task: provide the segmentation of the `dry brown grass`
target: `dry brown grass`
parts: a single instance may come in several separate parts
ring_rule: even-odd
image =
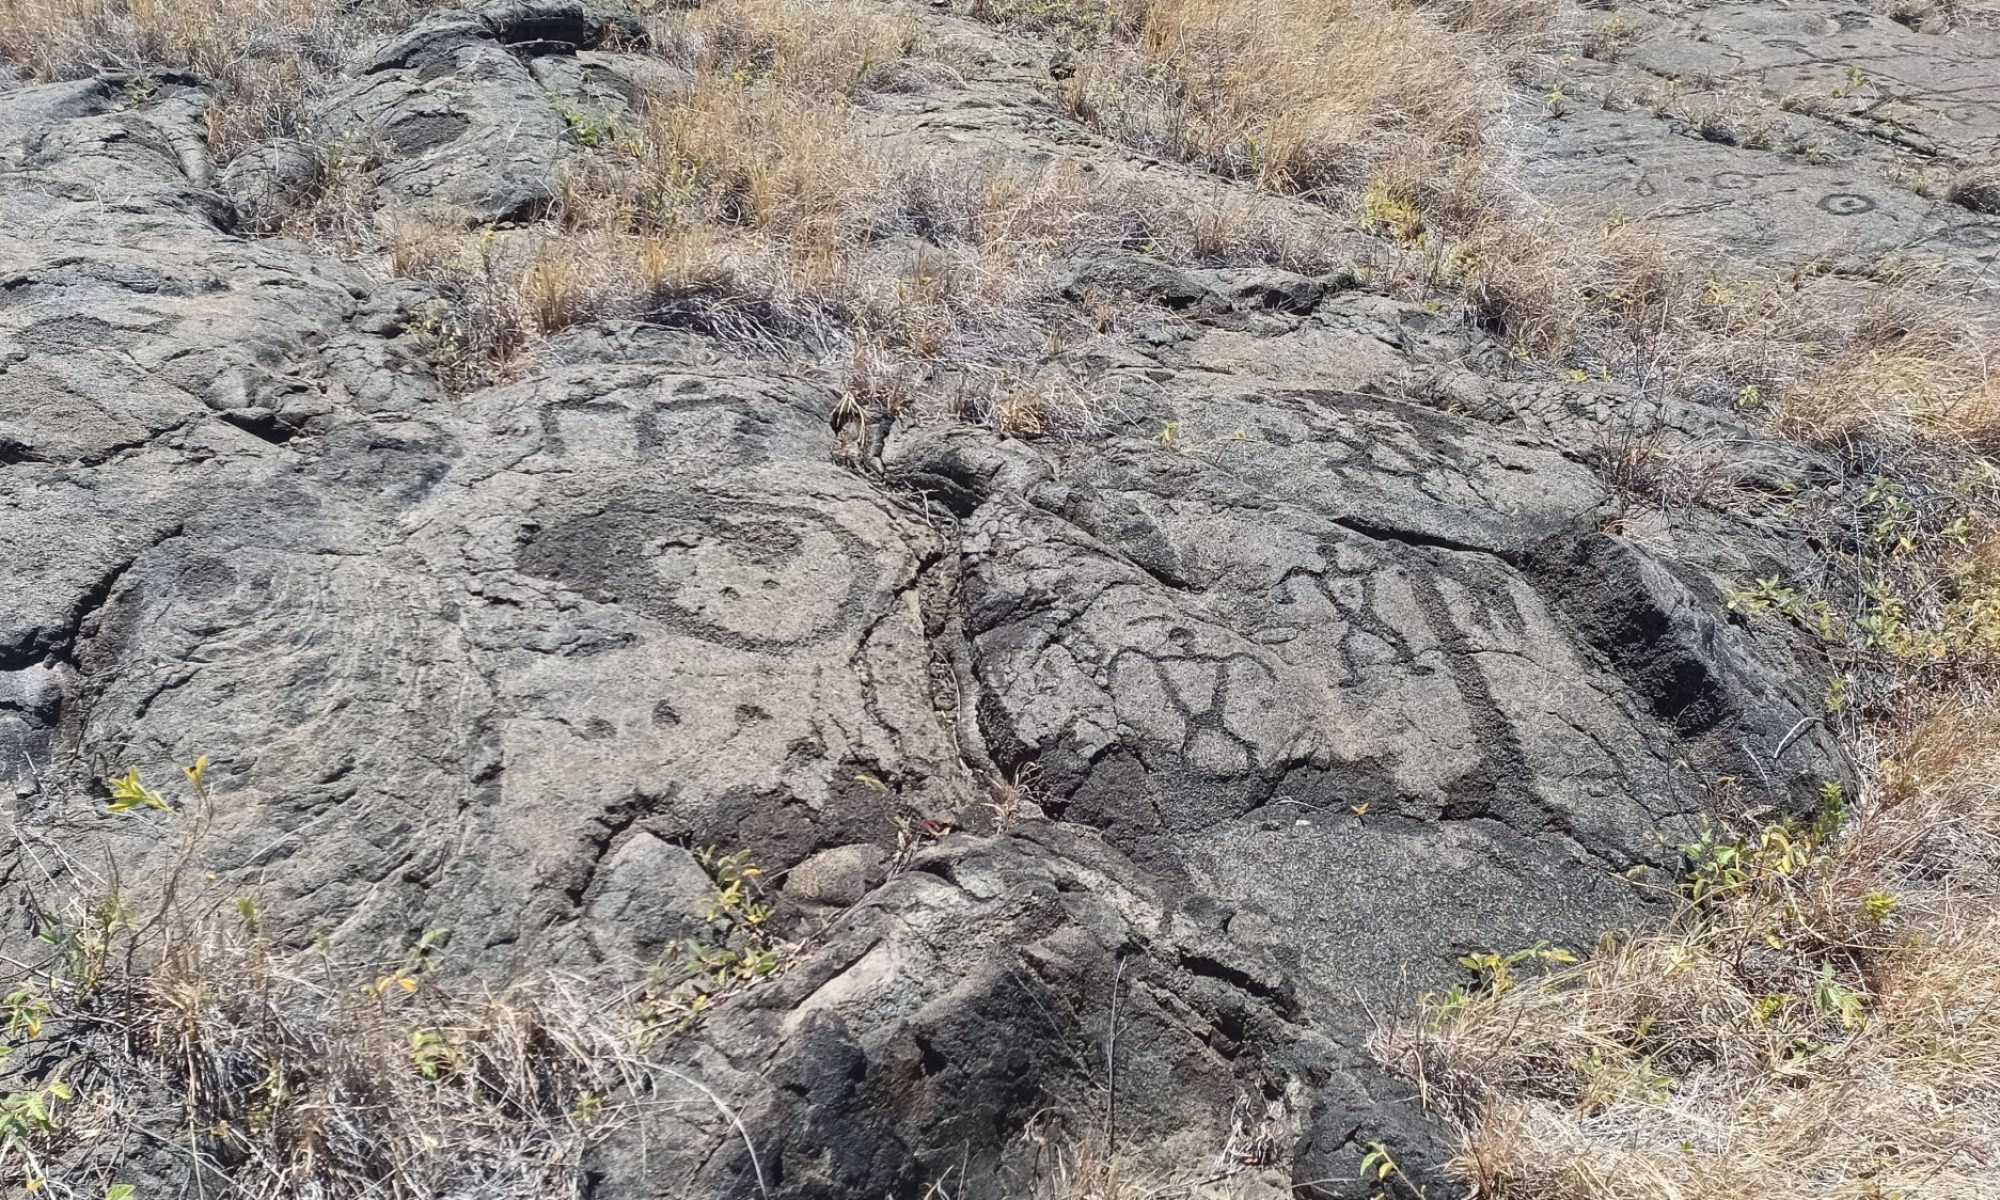
[[[1850,504],[1858,531],[1843,568],[1871,581],[1855,613],[1834,620],[1844,663],[1862,677],[1872,718],[1892,704],[1973,705],[1989,726],[1996,713],[1981,690],[2000,654],[2000,576],[1990,538],[1991,461],[1999,410],[1993,342],[1937,281],[1891,271],[1864,281],[1809,269],[1780,275],[1724,268],[1713,249],[1618,218],[1595,230],[1509,204],[1495,185],[1495,98],[1506,76],[1490,46],[1533,41],[1553,14],[1428,5],[1384,15],[1363,4],[1295,5],[1273,0],[1174,0],[1117,10],[1066,86],[1075,114],[1135,146],[1350,211],[1390,243],[1377,282],[1419,295],[1456,294],[1474,320],[1534,356],[1662,398],[1692,399],[1769,416],[1776,430],[1836,449],[1857,475]],[[1911,735],[1883,769],[1851,832],[1747,831],[1737,854],[1809,840],[1800,857],[1766,858],[1671,932],[1617,944],[1543,985],[1442,1004],[1384,1036],[1384,1049],[1466,1133],[1458,1166],[1480,1197],[1971,1196],[1998,1192],[2000,1025],[1987,998],[2000,981],[2000,923],[1991,916],[2000,863],[1993,837],[2000,745],[1946,719]],[[1776,135],[1770,107],[1726,92],[1662,100],[1713,138],[1759,146]],[[1968,745],[1952,774],[1904,769],[1949,745]],[[1984,176],[1966,174],[1958,202],[1977,203]]]
[[[1905,287],[1887,291],[1864,311],[1835,355],[1786,396],[1778,426],[1782,432],[1820,442],[1851,442],[1861,439],[1898,444],[1943,440],[1982,450],[2000,446],[2000,353],[1955,306],[1924,302],[1921,293]]]
[[[1674,930],[1621,942],[1544,981],[1446,1002],[1383,1036],[1382,1048],[1466,1134],[1458,1166],[1484,1196],[1556,1198],[1973,1196],[2000,1193],[2000,1009],[2000,727],[1982,675],[2000,655],[2000,544],[1964,528],[1941,554],[1898,552],[1904,529],[1875,527],[1901,593],[1874,606],[1904,625],[1858,645],[1895,667],[1949,676],[1931,719],[1898,738],[1844,836],[1752,829],[1722,841],[1750,865],[1722,876],[1713,843],[1696,854],[1710,887]],[[930,364],[986,367],[985,383],[944,403],[1005,433],[1044,437],[1093,427],[1099,403],[1044,351],[1061,314],[1037,305],[1046,262],[1079,245],[1143,245],[1168,258],[1315,265],[1317,231],[1230,192],[1189,209],[1055,165],[1017,171],[872,137],[853,100],[938,78],[908,11],[855,1],[722,0],[651,19],[658,49],[696,77],[581,159],[547,222],[468,236],[455,214],[393,213],[382,231],[393,271],[433,283],[448,301],[419,331],[447,375],[475,382],[544,338],[593,319],[634,318],[687,324],[737,341],[818,352],[844,362],[850,395],[891,413],[916,407]],[[1733,278],[1702,248],[1625,221],[1585,231],[1504,202],[1492,176],[1507,56],[1544,38],[1559,6],[1547,0],[1149,0],[1118,6],[994,2],[984,16],[1088,43],[1064,86],[1073,115],[1136,147],[1346,212],[1389,238],[1389,283],[1459,296],[1471,317],[1529,353],[1659,394],[1686,395],[1770,412],[1779,430],[1872,458],[1877,467],[1963,468],[2000,439],[1994,351],[1922,281],[1883,281],[1866,305],[1834,297],[1819,277]],[[505,1000],[449,996],[410,964],[384,964],[369,993],[325,985],[266,940],[255,917],[210,904],[137,938],[80,902],[49,906],[49,926],[96,938],[70,947],[99,977],[44,974],[43,997],[113,1033],[85,1062],[63,1122],[10,1150],[37,1172],[146,1101],[209,1133],[201,1155],[253,1164],[245,1194],[363,1194],[393,1177],[425,1189],[546,1187],[601,1126],[600,1102],[627,1082],[629,1033],[598,1022],[560,986]],[[108,68],[189,70],[221,82],[210,138],[223,154],[275,133],[303,134],[308,101],[359,29],[406,7],[341,9],[324,0],[0,0],[0,53],[44,79]],[[1088,1146],[1049,1171],[1054,1195],[1174,1194],[1137,1186]],[[1719,135],[1759,141],[1769,114],[1730,93],[1695,104],[1678,93],[1658,100]],[[1957,203],[1991,208],[1992,171],[1968,171],[1947,186]],[[119,975],[102,975],[113,939],[136,947]],[[364,206],[335,185],[341,222]]]
[[[910,10],[859,0],[725,0],[721,3],[689,7],[689,11],[656,15],[647,22],[650,38],[663,55],[689,69],[730,74],[752,74],[781,81],[796,92],[827,95],[893,90],[916,85],[936,71],[933,58],[920,50],[920,27]]]
[[[1037,1174],[1037,1180],[1025,1200],[1238,1200],[1245,1192],[1232,1177],[1237,1172],[1227,1171],[1188,1180],[1165,1180],[1112,1154],[1102,1137],[1091,1133],[1073,1144],[1048,1146]],[[951,1200],[949,1191],[940,1191],[934,1200]]]
[[[1420,285],[1455,289],[1479,324],[1538,356],[1556,360],[1579,355],[1596,359],[1599,368],[1621,358],[1660,357],[1662,338],[1715,325],[1708,284],[1698,255],[1683,241],[1640,224],[1621,222],[1583,231],[1559,219],[1544,217],[1531,220],[1483,220],[1460,238],[1443,241],[1427,253],[1406,254],[1403,270],[1416,269]]]
[[[1966,168],[1953,175],[1947,182],[1944,189],[1945,199],[1981,213],[2000,214],[2000,164],[1986,164]]]
[[[1143,1166],[1133,1148],[1116,1146],[1096,1122],[1076,1131],[1053,1113],[1044,1113],[1030,1121],[1020,1138],[1027,1152],[1021,1171],[1027,1177],[1005,1188],[1005,1194],[1025,1200],[1236,1200],[1267,1193],[1270,1185],[1256,1180],[1255,1155],[1232,1154],[1238,1147],[1232,1143],[1209,1168],[1164,1172]],[[923,1200],[951,1200],[990,1184],[991,1180],[966,1180],[953,1171],[934,1181],[923,1195]]]
[[[256,903],[256,890],[207,873],[205,834],[213,805],[196,768],[186,804],[170,809],[162,796],[114,813],[117,820],[152,827],[173,853],[163,870],[136,874],[129,863],[90,863],[90,836],[21,832],[19,887],[32,950],[15,959],[0,1022],[0,1176],[52,1196],[107,1196],[136,1173],[185,1181],[189,1192],[228,1200],[470,1195],[525,1199],[574,1194],[584,1181],[583,1151],[633,1117],[646,1081],[665,1070],[640,1059],[641,1030],[635,1016],[553,975],[501,994],[440,984],[432,937],[382,963],[285,948],[286,935]]]
[[[1694,867],[1709,889],[1678,930],[1618,943],[1571,969],[1459,1004],[1435,1004],[1419,1020],[1385,1031],[1380,1046],[1467,1135],[1455,1166],[1480,1196],[1608,1200],[1742,1196],[1785,1200],[2000,1195],[2000,937],[2000,717],[1987,693],[1970,691],[1939,698],[1935,716],[1909,730],[1883,762],[1852,826],[1840,837],[1777,842],[1770,831],[1746,841],[1739,870],[1720,870],[1712,846]]]
[[[1473,320],[1532,353],[1658,394],[1685,392],[1727,405],[1742,398],[1782,416],[1787,431],[1815,427],[1831,438],[1863,427],[1878,436],[1983,438],[1993,405],[1975,338],[1946,336],[1942,309],[1925,315],[1923,328],[1885,335],[1881,313],[1922,289],[1895,287],[1867,311],[1818,284],[1812,272],[1768,278],[1720,269],[1713,249],[1624,220],[1591,231],[1561,217],[1527,211],[1500,186],[1497,108],[1509,75],[1503,51],[1545,40],[1561,12],[1554,3],[1310,4],[1279,0],[1149,0],[1107,11],[1099,26],[1102,44],[1079,59],[1064,92],[1078,116],[1133,144],[1229,176],[1324,202],[1390,239],[1386,281],[1421,294],[1456,293]],[[1669,101],[1713,136],[1764,145],[1772,136],[1770,107],[1728,90]]]
[[[0,7],[0,51],[41,79],[74,77],[105,69],[130,69],[168,65],[218,79],[232,72],[246,49],[257,40],[279,45],[289,42],[301,49],[324,48],[334,37],[338,6],[325,0],[220,0],[212,5],[156,0],[6,0]]]
[[[1643,397],[1680,397],[1768,417],[1772,431],[1835,449],[1876,471],[1908,475],[1955,474],[2000,443],[2000,347],[1978,313],[1957,299],[1961,287],[1926,272],[1890,267],[1868,281],[1814,269],[1780,272],[1722,266],[1715,248],[1624,218],[1581,230],[1561,217],[1483,216],[1457,237],[1408,236],[1421,219],[1391,193],[1375,191],[1368,209],[1398,244],[1384,259],[1386,286],[1418,295],[1455,294],[1473,321],[1541,359],[1633,387]]]
[[[1599,234],[1546,233],[1432,248],[1428,262],[1454,264],[1467,302],[1518,341],[1654,391],[1769,413],[1777,431],[1826,445],[1852,473],[1838,517],[1836,572],[1862,582],[1852,599],[1802,619],[1846,673],[1828,712],[1855,710],[1892,745],[1846,831],[1782,825],[1721,834],[1689,857],[1695,900],[1671,930],[1619,942],[1535,985],[1428,1001],[1418,1017],[1384,1032],[1379,1048],[1464,1135],[1455,1168],[1479,1196],[1538,1200],[1999,1195],[2000,1019],[1990,997],[2000,978],[2000,742],[1992,683],[2000,658],[2000,551],[1992,537],[1996,498],[1994,344],[1939,281],[1911,271],[1861,281],[1813,272],[1762,276],[1718,273],[1711,251],[1616,224]],[[1937,715],[1913,728],[1903,715],[1915,707]]]
[[[1448,29],[1476,34],[1487,44],[1502,46],[1541,46],[1546,44],[1565,6],[1565,0],[1419,0],[1418,7],[1428,11]]]
[[[1560,22],[1561,4],[1451,0],[1407,5],[1348,0],[1330,4],[1272,0],[1145,0],[1092,12],[1098,45],[1075,60],[1064,94],[1077,116],[1142,149],[1333,206],[1389,240],[1384,281],[1417,294],[1455,293],[1473,320],[1534,355],[1659,395],[1679,395],[1776,414],[1778,430],[1832,443],[1988,445],[2000,417],[1990,341],[1940,298],[1952,289],[1935,281],[1888,279],[1867,300],[1824,283],[1816,271],[1764,275],[1721,267],[1715,249],[1622,219],[1593,231],[1560,216],[1524,210],[1497,178],[1505,159],[1497,107],[1521,48],[1544,45]],[[1686,96],[1677,87],[1656,102],[1721,140],[1764,146],[1775,136],[1772,105],[1737,88]],[[1978,203],[1988,174],[1969,169],[1952,185],[1961,203]]]
[[[921,368],[947,364],[960,378],[936,406],[1024,435],[1078,432],[1097,420],[1089,394],[1048,363],[1051,344],[1088,333],[1085,317],[1052,302],[1047,292],[1050,261],[1079,246],[1141,245],[1167,258],[1323,267],[1333,223],[1304,220],[1254,196],[1176,205],[1061,160],[1023,167],[976,151],[957,152],[875,135],[852,101],[862,92],[913,85],[930,70],[904,11],[860,4],[802,5],[795,0],[722,0],[697,11],[657,18],[653,34],[663,50],[696,74],[685,92],[653,101],[639,118],[609,132],[578,158],[547,221],[525,229],[465,235],[456,214],[397,213],[386,225],[391,268],[435,285],[457,309],[441,349],[508,370],[526,349],[571,325],[602,318],[638,319],[693,327],[748,345],[849,362],[858,348]],[[917,393],[916,370],[897,369],[905,394]]]
[[[914,358],[932,359],[990,348],[991,339],[1024,332],[1006,309],[1038,283],[1046,257],[1080,241],[1123,243],[1147,232],[1131,201],[1096,186],[1081,172],[1057,168],[1026,172],[992,169],[869,141],[839,107],[777,86],[713,81],[651,111],[615,152],[593,159],[566,183],[555,216],[542,227],[465,239],[448,234],[457,221],[402,221],[390,237],[397,269],[466,293],[486,345],[500,358],[572,324],[604,317],[635,317],[691,323],[737,340],[829,350],[862,331]]]
[[[225,158],[268,136],[306,136],[311,99],[357,43],[426,6],[428,0],[366,0],[354,5],[322,0],[53,0],[0,0],[0,58],[19,64],[35,80],[79,78],[104,71],[143,75],[164,71],[187,72],[212,82],[218,95],[208,114],[210,146]]]
[[[1078,117],[1139,148],[1282,191],[1329,199],[1358,194],[1379,165],[1398,155],[1441,165],[1482,148],[1504,79],[1483,57],[1477,37],[1418,9],[1371,0],[1145,0],[1117,14],[1117,36],[1079,61],[1064,97]],[[1490,22],[1505,26],[1528,10],[1470,1],[1441,7],[1440,15],[1467,29]]]
[[[1963,26],[1975,12],[1990,18],[1995,14],[1990,0],[1876,0],[1875,10],[1922,33],[1940,34]]]
[[[1136,0],[1101,4],[1088,0],[982,0],[973,13],[1009,28],[1056,34],[1085,47],[1063,64],[1061,96],[1075,117],[1141,150],[1341,208],[1378,204],[1368,194],[1385,192],[1420,227],[1457,232],[1504,205],[1484,155],[1495,139],[1508,78],[1531,67],[1556,36],[1564,0],[1333,0]]]
[[[900,83],[916,73],[914,25],[903,11],[855,2],[801,4],[793,0],[727,0],[701,9],[655,17],[651,32],[660,51],[698,74],[691,89],[652,101],[635,124],[614,130],[568,174],[552,218],[529,229],[464,237],[456,214],[397,213],[387,224],[391,266],[398,273],[430,280],[463,309],[463,331],[475,352],[502,365],[536,340],[583,321],[613,316],[673,320],[750,342],[800,341],[824,349],[841,340],[863,314],[883,306],[905,322],[908,343],[935,341],[938,313],[971,304],[977,288],[998,286],[998,272],[979,277],[923,259],[916,241],[933,232],[952,248],[932,247],[962,268],[988,181],[898,153],[863,137],[846,104],[849,94]],[[911,251],[904,261],[892,261],[899,240]]]

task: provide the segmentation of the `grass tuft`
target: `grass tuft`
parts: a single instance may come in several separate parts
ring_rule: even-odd
[[[1120,11],[1109,41],[1076,62],[1063,96],[1075,116],[1134,146],[1276,190],[1326,199],[1360,193],[1377,166],[1396,156],[1443,165],[1453,158],[1481,151],[1504,79],[1484,62],[1473,34],[1452,28],[1420,10],[1366,0],[1145,0]],[[1468,26],[1506,6],[1450,5]]]
[[[123,1174],[139,1168],[217,1197],[543,1196],[574,1193],[584,1182],[583,1151],[625,1124],[653,1069],[637,1056],[642,1032],[628,1015],[585,994],[580,984],[553,975],[501,994],[442,982],[439,935],[427,935],[387,963],[357,962],[320,949],[294,950],[251,891],[231,887],[203,868],[213,799],[201,777],[206,762],[189,767],[190,797],[174,804],[130,774],[115,782],[110,810],[117,820],[151,826],[174,851],[165,870],[138,877],[116,869],[93,869],[71,851],[72,842],[24,832],[23,862],[42,869],[22,885],[34,953],[17,961],[13,989],[0,1004],[0,1175],[55,1195],[116,1195]]]
[[[308,137],[311,101],[361,41],[387,30],[423,7],[426,0],[364,0],[351,6],[328,0],[215,0],[198,4],[177,0],[0,0],[0,58],[21,65],[34,80],[82,78],[103,72],[131,74],[140,79],[166,72],[192,74],[210,82],[218,94],[207,115],[209,141],[218,158],[228,159],[269,136]]]
[[[1941,698],[1933,716],[1912,726],[1884,758],[1857,816],[1841,835],[1775,827],[1740,837],[1715,834],[1689,849],[1691,906],[1677,929],[1611,944],[1584,962],[1512,988],[1429,1003],[1418,1018],[1383,1031],[1378,1050],[1419,1085],[1429,1106],[1465,1131],[1455,1168],[1481,1196],[1576,1200],[1747,1195],[1785,1200],[2000,1193],[2000,1014],[1991,997],[2000,956],[2000,722],[1990,694],[1971,691]]]

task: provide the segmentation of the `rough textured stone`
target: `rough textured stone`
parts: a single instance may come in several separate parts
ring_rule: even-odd
[[[783,886],[784,895],[797,903],[845,909],[859,903],[871,891],[885,881],[889,856],[881,846],[868,843],[856,843],[819,852],[801,862],[787,873]]]
[[[1938,185],[1959,166],[2000,161],[2000,94],[1990,85],[2000,39],[1989,14],[1969,13],[1969,24],[1945,36],[1917,32],[1870,6],[1815,0],[1788,6],[1728,3],[1687,6],[1648,3],[1621,9],[1629,32],[1608,61],[1582,60],[1565,89],[1575,100],[1558,115],[1535,113],[1523,160],[1527,183],[1565,208],[1601,217],[1620,210],[1782,266],[1818,263],[1861,273],[1900,258],[1943,264],[1988,288],[2000,247],[2000,221],[1936,199]],[[1661,118],[1647,107],[1661,93],[1681,96]],[[1928,169],[1936,177],[1923,196],[1908,186]]]
[[[1771,495],[1831,473],[1814,451],[1766,441],[1738,415],[1512,366],[1505,345],[1346,273],[1183,267],[1129,248],[1086,252],[1059,267],[1049,302],[1117,299],[1141,314],[1079,351],[1114,413],[1101,437],[1028,443],[956,423],[897,429],[876,476],[836,466],[826,423],[839,391],[813,370],[684,330],[602,325],[566,334],[515,381],[447,400],[404,319],[422,296],[282,239],[245,240],[312,165],[299,147],[274,142],[214,172],[200,138],[201,93],[173,83],[142,101],[108,81],[11,87],[0,109],[0,434],[0,739],[11,819],[82,830],[143,868],[162,852],[145,826],[104,820],[90,781],[121,767],[215,759],[214,870],[260,883],[297,938],[380,948],[446,927],[456,968],[496,981],[555,966],[619,988],[706,926],[702,847],[744,847],[781,883],[782,919],[807,952],[660,1052],[739,1113],[774,1197],[917,1196],[949,1174],[955,1197],[1017,1196],[1037,1167],[1035,1144],[1110,1123],[1124,1147],[1167,1167],[1234,1154],[1275,1180],[1359,1198],[1362,1148],[1383,1139],[1415,1170],[1440,1156],[1410,1097],[1366,1059],[1370,1015],[1454,980],[1456,954],[1547,940],[1577,944],[1638,918],[1726,776],[1745,805],[1799,810],[1849,767],[1821,718],[1825,681],[1790,632],[1725,610],[1728,586],[1808,562],[1797,526]],[[616,114],[686,78],[635,49],[639,30],[558,4],[432,18],[360,60],[326,110],[327,128],[373,142],[384,204],[444,203],[488,223],[534,215],[573,146],[563,107]],[[1837,246],[1860,262],[1916,245],[1973,268],[1990,260],[2000,223],[1873,177],[1873,141],[1830,163],[1691,137],[1646,113],[1580,105],[1527,131],[1527,177],[1555,202],[1675,204],[1780,266]],[[1989,30],[1949,43],[1817,2],[1775,16],[1745,4],[1702,9],[1742,33],[1716,70],[1794,72],[1901,54],[1952,121],[1935,141],[1968,160],[1992,149]],[[871,130],[985,154],[1100,160],[1193,196],[1223,185],[1112,151],[1055,118],[1036,55],[975,45],[964,80],[868,98]],[[740,1132],[696,1093],[599,1156],[600,1196],[759,1194]],[[1689,448],[1725,443],[1738,504],[1663,514],[1636,509],[1603,482],[1601,447],[1637,429]],[[1579,67],[1593,88],[1710,52],[1666,9],[1642,14],[1630,62]],[[1032,819],[996,829],[1010,787]]]

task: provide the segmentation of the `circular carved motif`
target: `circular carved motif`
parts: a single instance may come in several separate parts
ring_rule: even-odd
[[[822,642],[853,620],[874,577],[873,556],[863,541],[820,512],[747,501],[695,504],[683,496],[619,496],[595,511],[562,518],[537,531],[517,553],[517,563],[526,573],[560,583],[599,602],[616,604],[694,638],[734,648],[752,650],[794,649]]]
[[[1832,193],[1822,198],[1818,203],[1819,208],[1829,213],[1840,216],[1849,216],[1858,215],[1874,211],[1877,207],[1876,202],[1866,196],[1854,193]]]

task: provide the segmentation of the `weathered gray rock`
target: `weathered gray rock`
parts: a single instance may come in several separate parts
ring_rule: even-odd
[[[7,551],[10,603],[0,610],[0,658],[12,665],[71,652],[82,620],[142,550],[170,535],[209,497],[247,486],[288,460],[282,443],[338,411],[349,420],[420,410],[441,392],[399,348],[352,331],[369,288],[360,274],[282,243],[241,241],[221,231],[227,212],[186,159],[200,149],[198,97],[173,91],[137,110],[101,84],[53,84],[10,93],[0,143],[7,181],[0,193],[0,223],[22,235],[0,240],[0,272],[9,300],[0,313],[0,433],[8,515],[0,534]]]
[[[787,873],[783,887],[785,897],[799,904],[844,909],[859,903],[886,879],[890,856],[883,847],[869,843],[856,843],[819,852],[799,863]]]
[[[285,214],[311,201],[313,191],[325,180],[329,167],[319,149],[293,139],[281,139],[252,148],[229,162],[220,176],[219,189],[232,200],[239,229],[267,233],[276,231]]]
[[[576,4],[497,4],[476,13],[440,16],[373,50],[354,68],[355,80],[332,97],[319,118],[326,138],[364,143],[380,161],[369,170],[379,202],[458,212],[472,222],[522,221],[540,214],[554,197],[557,172],[573,144],[565,113],[547,100],[532,64],[541,55],[565,57],[603,45],[643,44],[644,29],[632,18],[605,20]],[[622,94],[636,100],[638,86],[628,82]],[[588,76],[599,81],[607,74],[600,69]]]
[[[1304,1026],[1301,1005],[1279,963],[1229,937],[1230,911],[1205,899],[1159,891],[1121,855],[1071,825],[1039,824],[999,839],[957,836],[919,853],[909,869],[853,909],[807,967],[781,978],[697,1033],[684,1052],[741,1102],[771,1194],[819,1197],[916,1193],[945,1175],[972,1195],[1017,1196],[1049,1161],[1037,1159],[1103,1116],[1142,1159],[1203,1160],[1221,1151],[1298,1179],[1352,1147],[1351,1113],[1403,1098],[1341,1046]],[[612,1195],[757,1195],[749,1154],[719,1115],[690,1103],[687,1131],[654,1142],[642,1165],[634,1144],[603,1152]],[[1421,1126],[1386,1103],[1370,1137],[1422,1138]],[[1051,1146],[992,1133],[1032,1125]],[[742,1058],[745,1044],[776,1045],[775,1054]],[[720,1146],[712,1160],[692,1147]]]
[[[581,121],[598,123],[608,130],[618,124],[631,124],[643,117],[648,103],[666,103],[684,92],[693,80],[688,72],[653,56],[637,53],[582,50],[572,54],[551,54],[533,58],[529,65],[536,78],[562,108],[568,109]]]
[[[1722,588],[1807,561],[1780,505],[1640,513],[1603,482],[1603,446],[1637,429],[1690,449],[1728,438],[1732,489],[1776,491],[1828,469],[1810,450],[1767,443],[1734,415],[1512,367],[1505,346],[1345,274],[1175,265],[1130,249],[1075,255],[1039,301],[1117,299],[1140,314],[1077,352],[1107,399],[1109,433],[1080,443],[1020,442],[965,424],[898,428],[876,478],[831,462],[827,420],[839,389],[815,372],[683,329],[597,325],[564,336],[514,381],[447,401],[406,325],[423,296],[280,239],[250,240],[307,180],[310,153],[274,142],[210,178],[191,88],[145,99],[90,81],[12,89],[0,106],[1,229],[0,333],[0,744],[12,820],[69,831],[144,871],[164,853],[149,818],[106,820],[91,780],[210,756],[219,809],[205,868],[259,885],[290,938],[379,951],[448,928],[450,969],[496,981],[556,966],[619,989],[708,926],[704,847],[746,848],[769,873],[799,958],[656,1052],[740,1114],[750,1143],[694,1089],[596,1162],[601,1196],[753,1196],[816,1197],[1022,1194],[1045,1142],[1098,1132],[1162,1169],[1225,1159],[1337,1197],[1366,1195],[1357,1160],[1379,1138],[1414,1171],[1440,1156],[1410,1097],[1366,1061],[1368,1015],[1454,981],[1456,954],[1552,941],[1577,944],[1646,914],[1630,875],[1665,871],[1727,776],[1748,805],[1799,809],[1848,768],[1822,716],[1820,671],[1784,629],[1730,618]],[[373,178],[386,204],[446,203],[488,223],[536,213],[573,145],[563,106],[615,115],[684,80],[631,50],[637,31],[567,5],[442,15],[371,53],[328,105],[328,129],[379,148]],[[912,90],[879,100],[882,130],[1007,155],[1098,154],[1084,134],[1052,125],[1026,58],[969,82],[980,103]],[[1602,181],[1573,140],[1618,137],[1659,164],[1756,153],[1596,115],[1555,127],[1535,170],[1566,188]],[[1864,248],[1983,220],[1903,191]],[[1008,787],[1033,819],[994,829]]]
[[[1861,274],[1910,261],[1943,266],[1975,286],[1989,286],[2000,249],[2000,220],[1944,201],[1942,184],[1965,167],[2000,161],[2000,98],[1990,84],[2000,36],[1988,17],[1973,16],[1947,36],[1914,31],[1878,7],[1823,0],[1783,6],[1730,3],[1689,6],[1645,3],[1583,18],[1587,24],[1621,21],[1623,37],[1589,39],[1600,59],[1576,61],[1562,82],[1570,103],[1533,112],[1525,96],[1519,113],[1530,129],[1522,153],[1523,182],[1557,211],[1599,219],[1623,212],[1773,266],[1825,265]]]

